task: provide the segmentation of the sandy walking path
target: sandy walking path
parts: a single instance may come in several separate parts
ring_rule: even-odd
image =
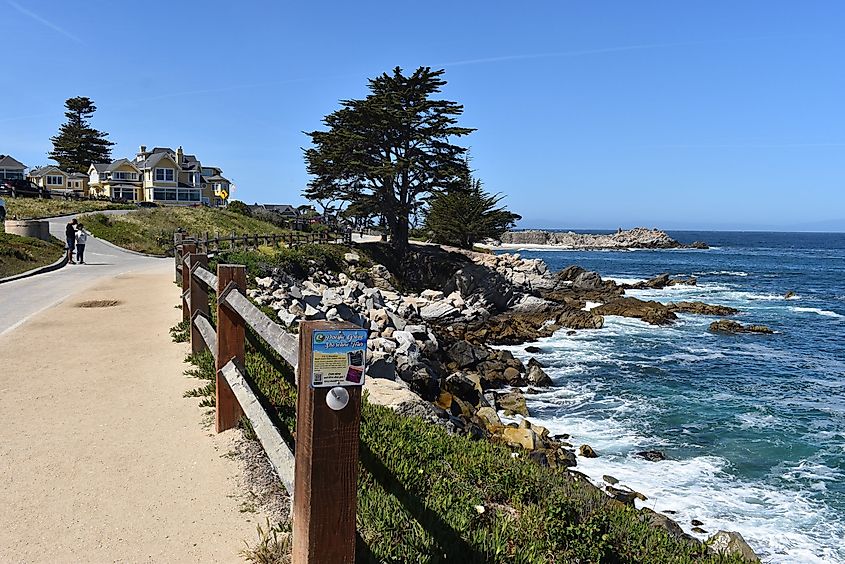
[[[237,562],[245,539],[253,542],[260,515],[240,512],[237,488],[240,464],[224,455],[229,441],[225,434],[211,438],[196,400],[182,398],[183,392],[199,383],[183,376],[188,345],[171,343],[168,329],[181,319],[178,288],[172,283],[172,262],[163,262],[162,267],[105,279],[54,307],[40,313],[0,337],[0,487],[0,562]],[[80,301],[120,300],[114,308],[78,308]]]

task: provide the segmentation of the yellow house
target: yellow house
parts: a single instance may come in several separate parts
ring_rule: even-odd
[[[89,170],[90,193],[135,201],[146,201],[169,205],[207,205],[218,206],[225,205],[231,191],[231,183],[223,177],[221,169],[214,167],[203,167],[195,155],[187,155],[180,146],[175,151],[168,147],[153,147],[150,151],[143,144],[133,160],[121,159],[112,163],[92,164]]]
[[[62,191],[68,190],[68,179],[69,175],[56,166],[51,165],[33,169],[28,173],[27,178],[40,187],[51,190]]]
[[[143,200],[142,176],[140,171],[133,162],[126,159],[119,159],[111,163],[93,164],[89,167],[89,177],[88,184],[90,194],[131,201]]]

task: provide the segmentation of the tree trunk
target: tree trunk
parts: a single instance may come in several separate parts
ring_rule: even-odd
[[[391,234],[391,245],[401,260],[405,255],[408,247],[409,227],[408,218],[404,216],[400,216],[388,220]]]

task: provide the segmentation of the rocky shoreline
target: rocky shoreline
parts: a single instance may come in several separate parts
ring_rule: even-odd
[[[689,245],[685,245],[670,237],[666,232],[656,229],[638,227],[628,230],[620,229],[612,234],[588,234],[540,230],[511,231],[502,235],[500,245],[504,247],[514,247],[553,248],[575,250],[613,250],[636,249],[667,249],[684,248],[705,249],[709,248],[705,242],[695,242]]]
[[[578,457],[598,456],[589,445],[572,445],[569,435],[553,435],[544,427],[530,423],[524,395],[553,385],[542,364],[532,357],[525,363],[497,345],[518,345],[561,331],[601,330],[605,315],[633,316],[653,325],[671,325],[681,313],[724,317],[738,313],[734,308],[696,302],[659,303],[626,296],[625,289],[697,284],[695,278],[673,279],[667,273],[634,285],[620,285],[575,265],[553,274],[541,259],[523,259],[517,254],[486,254],[433,247],[414,247],[414,273],[398,276],[370,257],[386,256],[379,244],[368,244],[344,255],[342,273],[312,266],[305,275],[274,267],[268,276],[255,278],[257,288],[248,291],[255,303],[274,310],[280,322],[294,331],[301,319],[344,320],[369,329],[366,385],[370,401],[388,406],[405,415],[418,416],[453,433],[504,444],[512,448],[515,456],[524,456],[541,465],[574,471]],[[642,518],[689,542],[700,543],[667,516],[643,509]],[[634,507],[635,501],[646,496],[606,479],[602,491],[620,503]],[[721,531],[715,536],[731,535],[724,543],[754,555],[738,534]],[[713,331],[742,331],[744,326],[721,320]],[[641,455],[656,462],[662,459],[662,453],[648,452]]]

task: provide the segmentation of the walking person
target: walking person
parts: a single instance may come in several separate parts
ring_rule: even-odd
[[[84,231],[83,224],[79,223],[77,226],[75,237],[77,260],[79,264],[85,264],[84,259],[84,252],[88,236],[86,232]]]
[[[66,226],[66,232],[67,254],[68,262],[71,264],[75,264],[73,258],[73,254],[75,246],[76,240],[76,229],[77,221],[74,217]]]

